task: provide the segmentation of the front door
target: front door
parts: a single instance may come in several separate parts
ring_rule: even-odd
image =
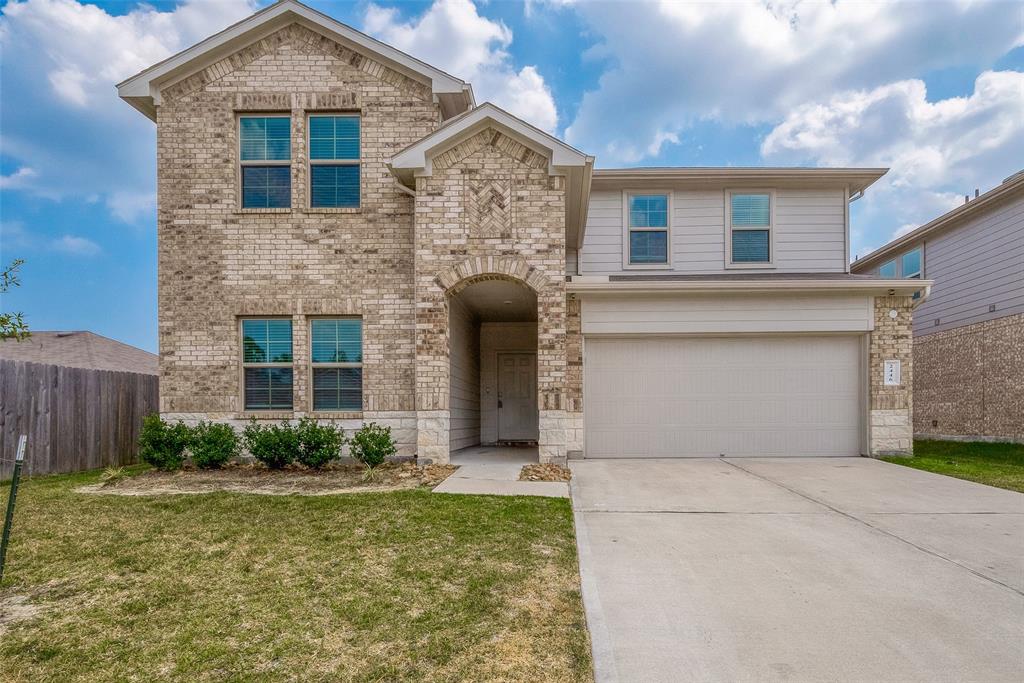
[[[500,353],[498,357],[498,441],[536,441],[538,437],[538,420],[536,354],[523,353]]]

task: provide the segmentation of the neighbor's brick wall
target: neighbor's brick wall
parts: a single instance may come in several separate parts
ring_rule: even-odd
[[[488,128],[434,158],[432,176],[417,179],[415,264],[417,299],[416,318],[416,408],[420,416],[418,450],[420,457],[443,462],[448,459],[449,373],[448,297],[475,280],[497,277],[527,283],[537,294],[538,334],[539,447],[542,462],[565,458],[566,361],[565,334],[565,178],[548,174],[548,160],[494,129]]]
[[[384,163],[397,151],[439,127],[440,114],[428,87],[294,24],[165,91],[158,112],[159,333],[161,356],[160,408],[164,414],[194,420],[202,417],[240,422],[243,418],[240,385],[238,316],[284,315],[294,320],[294,413],[264,415],[268,417],[297,417],[307,409],[310,400],[306,326],[310,315],[362,315],[364,323],[364,412],[333,414],[347,426],[356,426],[363,417],[393,425],[405,455],[415,446],[415,292],[413,254],[413,199],[397,189]],[[360,111],[362,118],[362,207],[357,210],[308,210],[305,117],[309,111]],[[242,212],[239,207],[236,114],[248,111],[286,112],[292,115],[292,209]]]
[[[912,455],[913,447],[912,413],[913,405],[913,355],[912,326],[913,300],[908,296],[876,297],[874,303],[874,331],[870,334],[869,349],[869,454],[873,456],[890,455]],[[884,361],[895,359],[901,361],[901,384],[897,386],[885,386],[883,377]],[[890,311],[896,311],[896,318],[890,317]]]
[[[917,337],[914,342],[914,433],[920,438],[956,438],[1024,441],[1024,314],[1019,314]]]

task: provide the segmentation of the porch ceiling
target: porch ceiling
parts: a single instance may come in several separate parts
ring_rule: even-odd
[[[478,322],[524,322],[537,320],[537,305],[535,295],[527,288],[509,281],[493,280],[479,281],[460,291],[455,295]]]

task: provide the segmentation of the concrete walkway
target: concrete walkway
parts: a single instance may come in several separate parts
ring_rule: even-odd
[[[969,681],[989,683],[1024,680],[1024,495],[864,458],[792,459],[710,459],[572,462],[572,487],[584,598],[598,681]]]
[[[433,490],[437,493],[476,494],[487,495],[569,497],[568,484],[561,482],[541,482],[519,481],[519,475],[523,465],[538,462],[537,449],[526,447],[493,447],[475,446],[450,453],[451,463],[460,466],[458,470]]]

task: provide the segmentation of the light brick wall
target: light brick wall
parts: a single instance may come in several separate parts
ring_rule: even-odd
[[[416,294],[416,408],[421,414],[418,450],[420,457],[440,462],[448,460],[447,437],[433,432],[447,428],[449,409],[449,363],[448,298],[469,284],[486,278],[508,279],[532,288],[537,296],[538,318],[537,350],[538,358],[539,449],[541,461],[554,461],[566,458],[565,417],[566,354],[565,343],[565,178],[548,174],[548,160],[494,129],[487,128],[433,159],[433,176],[417,179],[415,250]]]
[[[439,127],[440,114],[428,87],[294,24],[165,91],[158,112],[159,329],[161,353],[160,411],[172,417],[217,419],[240,424],[245,418],[241,400],[238,316],[282,315],[292,317],[294,333],[294,412],[261,414],[265,418],[298,417],[310,407],[307,333],[308,315],[361,315],[364,322],[364,412],[326,414],[352,429],[364,418],[391,425],[405,456],[415,451],[415,288],[413,264],[413,199],[396,188],[385,163],[394,153]],[[360,111],[362,118],[362,204],[359,209],[313,210],[307,209],[306,114],[312,111]],[[259,111],[292,114],[292,209],[242,212],[239,208],[236,114]]]
[[[918,337],[914,341],[914,433],[920,438],[997,440],[1024,441],[1024,315],[1019,314]]]
[[[874,331],[870,334],[869,349],[869,410],[868,419],[869,441],[869,454],[873,456],[892,455],[913,455],[912,407],[913,364],[912,325],[913,301],[909,296],[888,297],[876,297],[874,304]],[[885,360],[899,360],[901,365],[901,383],[897,386],[885,386],[883,373]],[[892,310],[896,313],[895,318],[890,315]]]

